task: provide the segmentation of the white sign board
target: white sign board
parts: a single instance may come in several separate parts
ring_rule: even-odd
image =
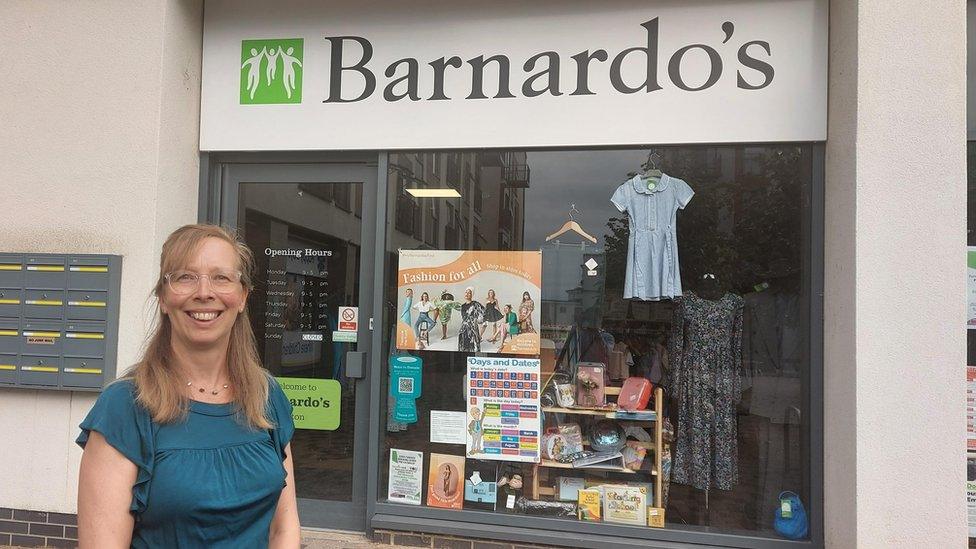
[[[210,0],[205,15],[201,127],[201,150],[292,150],[504,147],[796,141],[826,140],[827,56],[827,0],[702,1],[698,2],[632,0],[610,4],[545,0],[520,4],[461,1],[404,5],[395,3]]]

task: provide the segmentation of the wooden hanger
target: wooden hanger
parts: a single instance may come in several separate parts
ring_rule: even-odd
[[[572,203],[570,213],[570,220],[563,224],[561,228],[556,232],[546,237],[547,242],[569,231],[572,231],[595,244],[597,243],[597,239],[585,231],[575,220],[572,213],[582,213],[576,209],[575,204]]]

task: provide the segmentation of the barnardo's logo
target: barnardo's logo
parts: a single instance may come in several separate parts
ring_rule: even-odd
[[[303,38],[291,39],[243,40],[241,48],[240,104],[282,104],[301,103],[302,97],[303,65]]]

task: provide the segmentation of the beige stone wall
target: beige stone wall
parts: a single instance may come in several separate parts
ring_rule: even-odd
[[[825,340],[826,527],[828,547],[964,547],[966,542],[965,483],[965,400],[966,86],[966,3],[962,0],[920,3],[909,0],[839,0],[831,3],[830,113],[827,150]]]
[[[202,0],[180,0],[73,2],[23,0],[0,5],[0,34],[3,38],[0,111],[3,213],[0,217],[0,251],[29,252],[108,253],[124,256],[119,350],[120,368],[135,361],[143,341],[149,311],[147,298],[155,275],[161,241],[174,227],[196,220],[198,188],[199,85],[202,32]],[[73,443],[79,423],[94,401],[95,394],[0,389],[0,431],[5,465],[0,470],[0,507],[74,512],[80,450]]]

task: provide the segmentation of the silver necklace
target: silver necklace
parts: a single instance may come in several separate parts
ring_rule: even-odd
[[[216,385],[210,390],[212,395],[218,395],[222,391],[228,388],[230,386],[227,384],[223,384],[219,390]],[[202,393],[206,392],[206,389],[202,387],[198,387],[198,392]],[[187,381],[187,387],[193,386],[193,381]]]

